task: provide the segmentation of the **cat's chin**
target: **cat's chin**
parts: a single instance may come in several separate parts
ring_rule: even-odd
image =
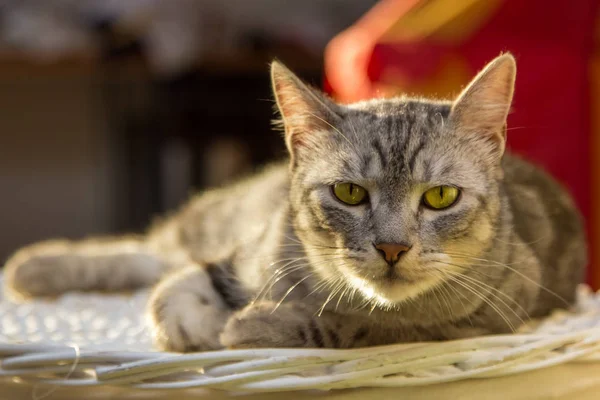
[[[398,277],[373,281],[354,276],[350,278],[352,285],[358,289],[362,294],[366,298],[387,306],[395,305],[416,297],[430,290],[441,283],[441,279],[434,276],[428,275],[418,279],[413,279],[409,280]]]

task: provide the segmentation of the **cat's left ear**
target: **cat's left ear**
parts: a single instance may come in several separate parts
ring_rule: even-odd
[[[470,83],[459,96],[452,107],[451,118],[455,124],[457,131],[462,134],[477,135],[477,139],[483,139],[490,144],[496,156],[501,156],[504,151],[506,139],[506,121],[512,101],[516,74],[516,63],[514,57],[507,53],[498,57],[488,64]]]
[[[281,63],[276,61],[271,64],[271,71],[272,87],[285,131],[285,141],[293,161],[316,147],[322,142],[323,136],[332,130],[340,118],[337,112],[337,105],[324,95],[303,83],[300,79]]]

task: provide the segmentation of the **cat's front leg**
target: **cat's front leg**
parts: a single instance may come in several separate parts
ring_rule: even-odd
[[[191,265],[175,272],[159,283],[152,293],[148,306],[155,344],[163,350],[181,352],[212,350],[220,348],[219,335],[232,311],[221,296],[215,289],[206,269],[198,265]]]
[[[245,308],[230,317],[220,338],[222,345],[229,348],[293,348],[297,347],[314,348],[341,348],[360,347],[368,345],[372,329],[366,321],[327,311],[320,314],[312,307],[297,303],[287,303],[279,304],[268,301],[261,301],[249,305]]]

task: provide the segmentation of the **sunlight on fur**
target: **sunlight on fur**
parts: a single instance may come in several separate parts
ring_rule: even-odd
[[[303,82],[280,62],[271,65],[272,83],[290,158],[232,185],[195,196],[176,213],[140,236],[42,243],[18,251],[6,264],[6,291],[22,301],[35,297],[54,297],[68,291],[121,291],[153,286],[147,309],[158,348],[178,352],[225,348],[304,347],[352,348],[403,342],[455,339],[480,335],[513,332],[527,320],[572,304],[586,264],[585,236],[582,221],[568,193],[544,171],[506,152],[506,119],[511,107],[517,64],[511,54],[503,54],[487,65],[454,101],[403,97],[373,100],[342,106]]]

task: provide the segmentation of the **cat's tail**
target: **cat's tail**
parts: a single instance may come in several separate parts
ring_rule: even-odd
[[[155,284],[168,269],[168,264],[149,248],[143,238],[131,237],[93,239],[77,242],[58,240],[39,243],[21,249],[8,260],[4,270],[4,284],[5,294],[16,300],[24,300],[34,297],[53,297],[68,291],[124,291],[137,289]]]

